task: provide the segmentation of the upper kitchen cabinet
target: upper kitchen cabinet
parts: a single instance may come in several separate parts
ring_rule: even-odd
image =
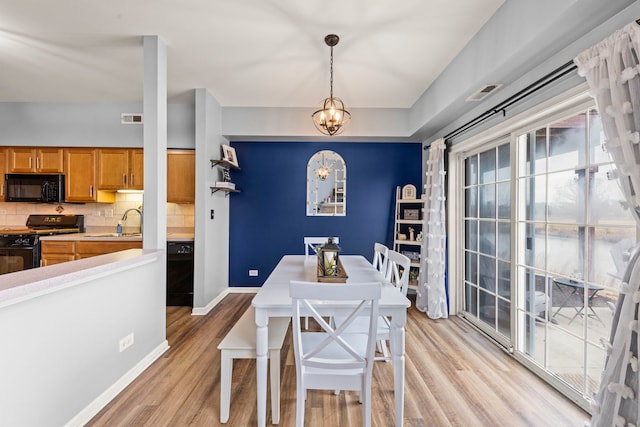
[[[130,173],[129,188],[131,189],[144,190],[144,153],[143,149],[130,149],[129,152],[130,169]]]
[[[98,149],[98,189],[103,190],[112,190],[129,189],[142,190],[144,173],[143,169],[144,157],[142,149],[110,148]]]
[[[69,148],[64,150],[65,163],[66,167],[65,172],[65,200],[69,202],[93,202],[97,200],[96,178],[97,154],[98,150],[91,148]]]
[[[194,203],[195,199],[195,151],[191,150],[167,150],[167,202],[178,203]]]
[[[30,147],[10,147],[8,150],[8,173],[64,173],[64,162],[63,149],[54,147],[42,147],[38,148]]]
[[[7,171],[7,160],[8,154],[7,156],[8,150],[5,148],[0,148],[0,201],[4,201],[4,175]]]

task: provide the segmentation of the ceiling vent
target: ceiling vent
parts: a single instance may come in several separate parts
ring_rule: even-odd
[[[143,122],[143,115],[139,113],[122,113],[121,116],[121,124],[142,124]]]
[[[476,92],[467,98],[466,101],[476,102],[482,100],[494,91],[503,85],[501,84],[487,84]]]

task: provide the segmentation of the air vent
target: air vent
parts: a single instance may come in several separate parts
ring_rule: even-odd
[[[470,101],[475,102],[483,100],[486,97],[490,94],[497,89],[503,85],[500,84],[487,84],[478,91],[473,94],[466,99],[466,101]]]
[[[143,115],[139,113],[122,113],[121,116],[121,124],[142,124],[143,122]]]

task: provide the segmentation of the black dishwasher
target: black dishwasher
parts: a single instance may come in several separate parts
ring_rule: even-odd
[[[167,306],[193,306],[194,261],[194,243],[189,241],[167,241],[167,269],[166,273],[167,279]]]

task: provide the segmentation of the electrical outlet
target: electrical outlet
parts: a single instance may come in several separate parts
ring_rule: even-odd
[[[258,275],[258,270],[249,270],[249,276],[252,277],[257,277]]]
[[[214,218],[214,209],[211,209],[210,214],[210,219],[213,220]]]
[[[112,209],[105,209],[104,212],[104,217],[111,218],[114,216],[114,210]]]
[[[134,335],[135,334],[131,333],[130,334],[121,339],[119,343],[119,352],[122,352],[129,347],[134,344]]]

